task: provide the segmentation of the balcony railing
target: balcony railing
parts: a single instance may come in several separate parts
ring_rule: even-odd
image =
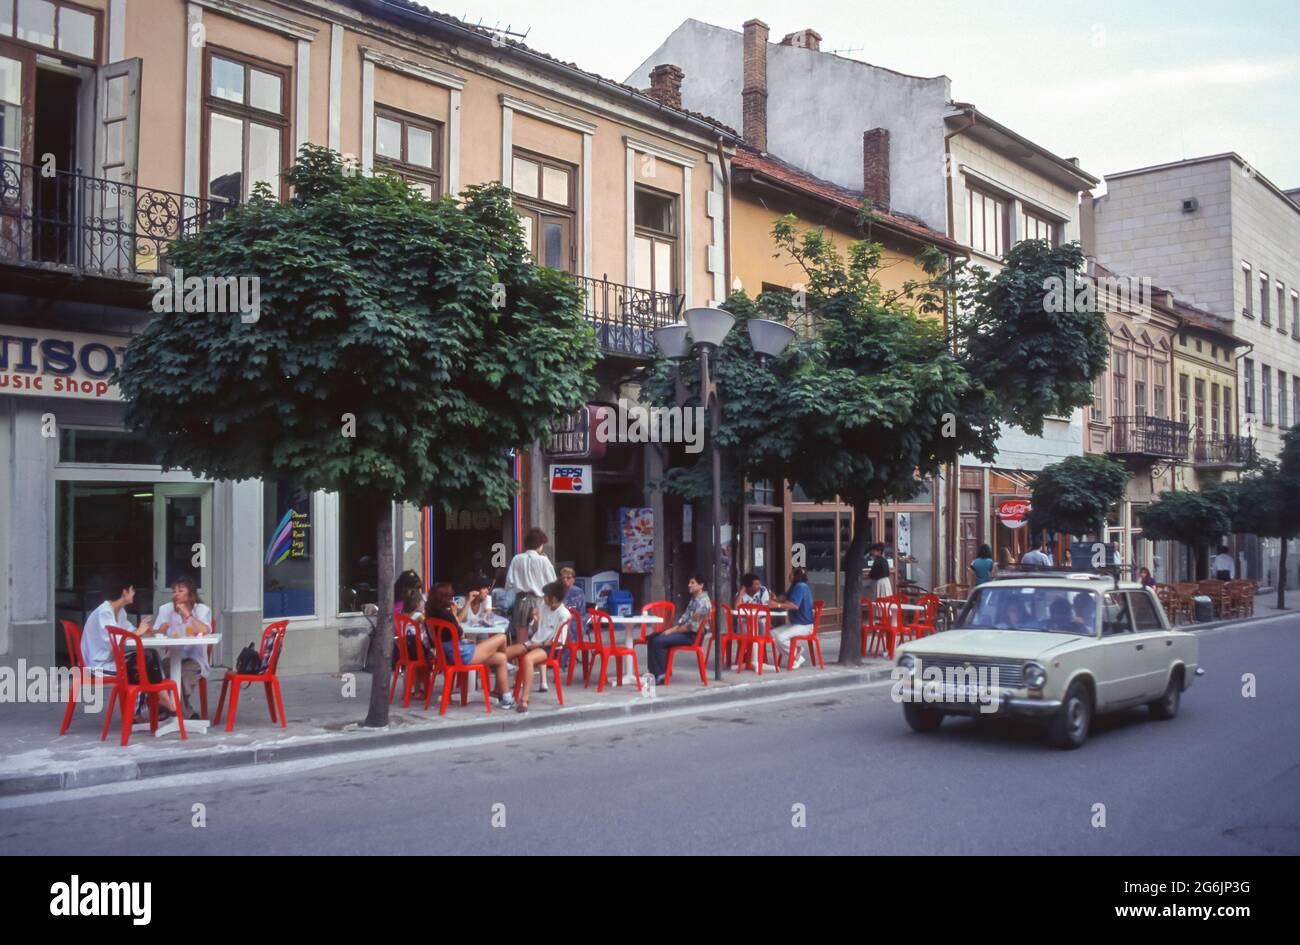
[[[1148,416],[1122,416],[1113,418],[1107,452],[1119,456],[1142,457],[1185,460],[1188,449],[1188,425],[1181,422]]]
[[[656,350],[652,335],[653,329],[682,320],[683,295],[650,291],[591,277],[573,276],[584,291],[584,314],[595,329],[600,348],[607,353],[642,358],[653,358]]]
[[[127,279],[159,272],[164,254],[172,241],[189,233],[227,209],[224,202],[62,171],[46,176],[40,167],[0,160],[0,259],[70,268],[86,273]]]
[[[1196,436],[1192,441],[1193,461],[1195,466],[1206,468],[1238,468],[1247,466],[1253,461],[1255,454],[1255,446],[1253,438],[1233,435]]]

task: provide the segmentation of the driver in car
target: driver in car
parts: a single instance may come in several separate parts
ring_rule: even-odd
[[[1076,629],[1087,632],[1092,632],[1095,625],[1096,604],[1093,595],[1089,593],[1077,593],[1073,602],[1073,613],[1078,625]]]
[[[1074,631],[1078,626],[1069,602],[1063,597],[1058,597],[1051,602],[1049,609],[1048,629],[1059,631]]]

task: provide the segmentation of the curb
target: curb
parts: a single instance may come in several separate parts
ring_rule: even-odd
[[[794,680],[778,679],[761,684],[745,683],[721,689],[702,688],[686,696],[670,699],[639,699],[619,704],[575,707],[573,711],[521,717],[511,714],[512,721],[490,719],[453,726],[350,732],[322,736],[316,740],[294,744],[239,747],[196,754],[131,761],[38,774],[20,773],[0,774],[0,798],[47,793],[182,774],[213,771],[372,750],[376,748],[429,743],[510,733],[523,737],[577,722],[607,721],[726,702],[757,700],[768,696],[817,691],[857,684],[863,685],[890,678],[891,666],[868,669],[823,673]]]
[[[1257,613],[1249,617],[1226,620],[1219,620],[1176,626],[1172,629],[1180,629],[1192,632],[1197,632],[1235,625],[1250,624],[1258,621],[1291,615],[1300,616],[1300,610],[1293,610],[1289,608],[1281,611],[1275,609],[1270,613]]]

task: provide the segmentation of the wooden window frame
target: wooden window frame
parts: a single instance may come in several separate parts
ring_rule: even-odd
[[[1048,234],[1047,242],[1053,247],[1059,247],[1062,226],[1059,220],[1055,220],[1028,207],[1022,205],[1022,225],[1025,234],[1023,239],[1042,239],[1041,234],[1029,235],[1029,225],[1032,220],[1035,225],[1035,230],[1038,231],[1045,227]]]
[[[542,216],[562,217],[568,236],[568,255],[566,271],[577,272],[579,250],[577,220],[577,192],[579,168],[571,163],[529,150],[516,147],[511,150],[511,169],[513,200],[516,211],[528,212],[533,218],[532,244],[528,249],[535,261],[542,259]],[[568,177],[568,203],[560,204],[543,199],[544,168],[549,167],[565,171]],[[531,197],[520,193],[514,187],[514,162],[518,158],[538,164],[537,181],[537,197]]]
[[[102,63],[104,46],[103,11],[65,0],[46,0],[55,6],[55,22],[54,45],[46,46],[17,38],[17,11],[19,0],[0,0],[0,6],[7,2],[12,5],[13,21],[13,33],[9,35],[0,35],[0,42],[11,43],[22,48],[34,50],[53,57],[95,66]],[[85,57],[58,49],[59,9],[65,7],[92,16],[94,20],[94,50],[91,57]]]
[[[375,146],[374,167],[375,173],[384,172],[389,173],[408,181],[429,184],[432,190],[431,201],[437,201],[443,194],[443,168],[444,152],[443,141],[444,123],[435,120],[414,115],[398,109],[376,103],[374,110],[374,136]],[[431,133],[433,138],[433,159],[431,167],[410,163],[408,159],[408,127],[412,127]],[[378,155],[378,123],[381,119],[395,121],[401,125],[401,159],[395,159]]]
[[[680,195],[657,188],[638,183],[635,187],[633,207],[633,239],[643,238],[651,240],[651,264],[653,268],[656,256],[655,247],[656,243],[665,243],[670,245],[671,249],[670,255],[672,270],[669,278],[670,288],[664,289],[659,284],[655,272],[652,267],[650,283],[650,291],[668,295],[677,295],[681,268],[680,254],[681,250],[681,231],[682,227]],[[675,229],[670,233],[635,223],[635,198],[641,193],[669,200],[671,209],[670,216]]]
[[[1000,259],[1010,246],[1010,217],[1012,205],[1010,200],[967,182],[967,229],[968,243],[973,250],[987,256]],[[998,245],[991,250],[984,244],[984,227],[981,228],[980,243],[976,243],[973,230],[975,198],[978,194],[982,202],[990,201],[1002,210],[1002,224],[996,229]]]
[[[200,197],[209,198],[209,168],[211,117],[214,113],[239,120],[243,123],[243,148],[241,173],[246,182],[248,177],[249,124],[255,123],[277,128],[280,132],[280,166],[282,171],[289,166],[292,101],[292,68],[209,44],[203,48],[200,144]],[[246,96],[251,84],[247,72],[251,68],[274,74],[281,80],[281,107],[278,115],[245,103],[237,103],[214,96],[211,91],[212,60],[215,56],[244,66]],[[278,190],[280,199],[287,197],[287,185],[281,176]],[[241,193],[240,202],[248,198]]]

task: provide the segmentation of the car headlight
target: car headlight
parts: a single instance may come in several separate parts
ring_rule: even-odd
[[[904,653],[899,659],[897,665],[909,675],[915,675],[916,659],[910,654]]]
[[[1040,690],[1045,686],[1046,678],[1046,672],[1043,666],[1036,662],[1031,661],[1025,664],[1023,671],[1024,680],[1027,689],[1034,690]]]

